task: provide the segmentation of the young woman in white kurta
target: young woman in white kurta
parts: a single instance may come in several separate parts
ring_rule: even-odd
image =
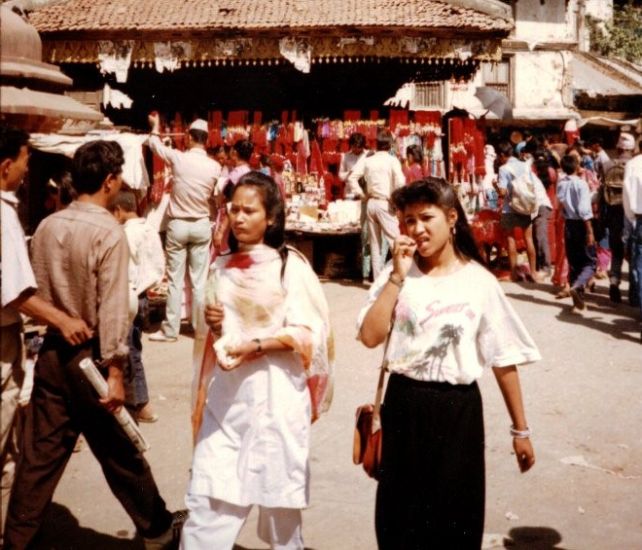
[[[395,240],[392,261],[373,284],[368,301],[359,317],[359,337],[366,346],[375,347],[389,337],[386,359],[390,375],[382,416],[383,443],[382,468],[377,494],[376,513],[377,540],[380,550],[418,550],[426,548],[479,549],[483,534],[485,484],[484,477],[484,433],[481,397],[476,383],[485,367],[492,367],[505,400],[513,425],[511,432],[519,468],[526,472],[535,462],[524,411],[516,365],[540,359],[539,351],[493,276],[480,265],[481,261],[464,214],[452,186],[439,178],[425,178],[395,192],[392,199],[398,211],[402,235]]]
[[[191,476],[186,500],[190,514],[183,530],[181,546],[187,550],[204,548],[231,549],[252,505],[260,506],[259,535],[274,548],[303,549],[300,510],[309,504],[309,441],[311,420],[322,412],[329,388],[329,352],[332,347],[325,299],[318,280],[306,260],[295,251],[283,246],[284,211],[280,192],[271,177],[253,171],[240,180],[235,189],[229,212],[232,254],[219,257],[213,265],[208,284],[215,302],[206,311],[206,318],[215,336],[212,378],[208,385],[196,440]]]

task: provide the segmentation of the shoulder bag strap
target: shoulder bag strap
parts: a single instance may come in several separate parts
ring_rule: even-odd
[[[385,344],[383,353],[383,357],[375,396],[375,400],[373,409],[372,426],[372,433],[376,432],[381,426],[380,414],[384,383],[387,366],[387,352],[392,326],[391,331],[388,333]]]

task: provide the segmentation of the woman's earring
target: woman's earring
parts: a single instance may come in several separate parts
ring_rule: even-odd
[[[456,234],[456,226],[454,226],[451,228],[451,232],[454,237]]]

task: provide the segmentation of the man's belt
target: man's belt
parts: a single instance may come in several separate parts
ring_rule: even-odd
[[[367,196],[368,199],[372,199],[385,201],[389,201],[391,199],[388,197],[386,197],[382,195],[372,193],[368,193]]]

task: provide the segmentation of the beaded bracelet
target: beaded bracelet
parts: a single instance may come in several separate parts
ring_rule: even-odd
[[[522,430],[518,430],[513,427],[515,426],[511,426],[510,431],[510,433],[513,438],[522,439],[526,439],[530,437],[532,433],[531,429],[527,427],[526,429]]]

